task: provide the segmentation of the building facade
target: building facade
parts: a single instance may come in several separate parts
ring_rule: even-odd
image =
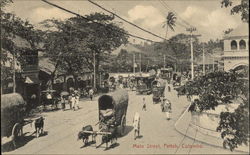
[[[224,36],[224,52],[223,56],[224,64],[224,71],[228,71],[237,67],[242,66],[249,66],[249,33],[248,24],[243,24],[241,25],[232,31],[228,34]]]

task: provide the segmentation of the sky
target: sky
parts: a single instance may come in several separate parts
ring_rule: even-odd
[[[198,30],[193,33],[199,35],[200,35],[200,41],[207,41],[211,39],[222,39],[223,35],[223,31],[229,28],[235,28],[242,23],[240,15],[230,15],[230,8],[221,8],[220,0],[164,0],[164,4],[158,0],[101,0],[95,2],[107,9],[143,28],[152,32],[162,37],[166,37],[166,28],[163,27],[168,12],[174,11],[177,17],[177,24],[174,31],[168,30],[167,39],[174,35],[181,33],[189,34],[190,33],[186,31],[187,23],[193,26]],[[73,16],[73,15],[51,6],[39,0],[13,0],[14,2],[4,8],[6,12],[11,12],[23,19],[27,19],[38,28],[41,28],[40,22],[46,19],[54,18],[64,20]],[[108,13],[87,1],[85,0],[47,0],[53,3],[82,15],[85,15],[96,12]],[[118,24],[132,34],[155,41],[162,41],[162,40],[138,29],[126,23]],[[132,38],[132,36],[129,40],[136,43],[139,43],[143,40]],[[115,22],[121,22],[121,20],[116,18]],[[237,0],[233,2],[236,4],[241,1]]]

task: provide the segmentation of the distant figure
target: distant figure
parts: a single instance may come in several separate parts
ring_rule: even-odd
[[[146,105],[145,98],[143,98],[143,105],[142,110],[145,110],[146,112]]]
[[[77,96],[74,92],[72,95],[71,101],[73,110],[75,111],[76,109],[76,101],[77,103],[76,99],[77,101],[76,96]]]
[[[93,98],[94,92],[92,88],[89,90],[89,95],[91,100],[93,100]]]
[[[140,116],[138,112],[136,112],[134,117],[133,120],[134,134],[134,138],[136,141],[136,138],[140,136]]]
[[[170,114],[172,109],[171,108],[171,102],[168,100],[167,99],[164,105],[163,110],[164,111],[166,115],[166,119],[169,120],[170,120]]]
[[[61,102],[62,110],[65,110],[65,106],[66,98],[65,96],[61,95]]]
[[[51,91],[50,93],[49,91],[46,95],[46,98],[49,105],[52,105],[53,102],[52,97]]]
[[[33,107],[33,108],[37,106],[37,102],[36,101],[37,97],[34,93],[32,96],[31,94],[31,107]]]
[[[75,93],[75,103],[74,108],[75,110],[77,106],[77,109],[81,109],[79,107],[80,93],[79,91],[75,90],[74,95]]]

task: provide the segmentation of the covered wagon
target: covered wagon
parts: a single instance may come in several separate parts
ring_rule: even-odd
[[[102,124],[106,124],[106,125],[111,123],[113,125],[118,128],[120,128],[120,134],[123,135],[125,134],[126,118],[127,109],[128,105],[128,95],[127,91],[122,89],[119,89],[114,92],[109,93],[101,96],[98,101],[99,117],[100,126],[100,130],[102,128]]]
[[[158,79],[154,81],[153,80],[152,85],[153,101],[154,105],[155,103],[159,103],[160,102],[160,98],[164,96],[164,94],[166,83],[165,81],[161,79]]]
[[[11,93],[13,94],[9,94],[1,95],[1,139],[5,137],[10,137],[14,147],[16,147],[16,143],[19,138],[23,135],[22,129],[24,124],[25,110],[25,106],[26,104],[21,95],[17,93]]]

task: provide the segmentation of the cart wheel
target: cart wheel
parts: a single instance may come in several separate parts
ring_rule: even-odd
[[[16,145],[18,137],[21,136],[22,136],[22,128],[21,124],[17,123],[16,123],[13,128],[12,131],[12,142],[15,149],[16,149]]]
[[[125,134],[126,120],[125,115],[123,115],[121,123],[121,136],[124,136]]]

